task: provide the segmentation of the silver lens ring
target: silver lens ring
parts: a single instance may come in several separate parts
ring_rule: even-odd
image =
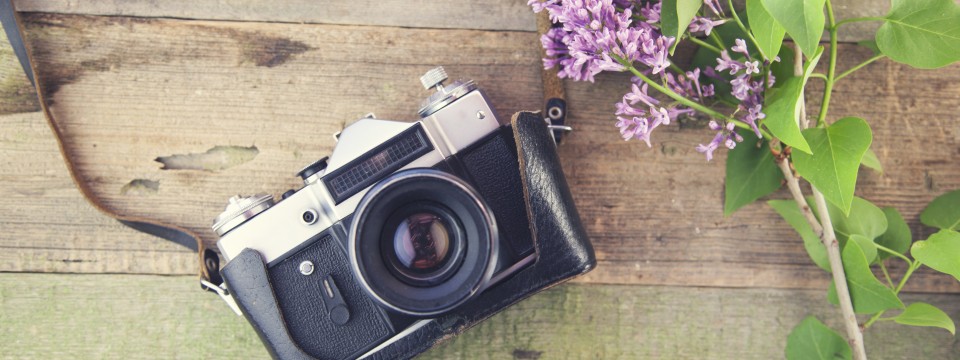
[[[437,315],[455,308],[470,299],[486,286],[495,271],[499,239],[495,219],[492,212],[473,187],[461,179],[447,173],[431,169],[421,168],[401,171],[393,174],[372,187],[361,200],[353,217],[348,238],[348,255],[352,271],[366,293],[382,306],[401,313],[423,317]],[[373,284],[367,267],[379,262],[369,260],[370,254],[369,248],[374,245],[358,243],[365,239],[369,239],[371,235],[360,233],[369,226],[364,224],[373,207],[380,208],[379,200],[397,187],[410,184],[411,181],[423,183],[433,181],[456,187],[462,196],[469,200],[470,204],[464,204],[480,211],[476,226],[485,228],[482,238],[476,240],[478,246],[469,251],[480,251],[485,248],[487,253],[474,254],[481,259],[474,269],[483,270],[477,282],[471,281],[469,289],[463,296],[459,296],[437,308],[425,309],[414,309],[396,304],[388,299],[397,295],[386,296],[377,291],[386,287],[381,283],[399,284],[399,279],[374,278],[378,285]],[[430,292],[429,288],[418,289],[407,287],[413,291]],[[358,249],[362,246],[367,248],[364,254],[359,254]],[[454,275],[450,282],[457,281],[459,275]],[[373,209],[376,213],[381,209]]]

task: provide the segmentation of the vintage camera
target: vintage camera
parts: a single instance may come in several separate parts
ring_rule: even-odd
[[[419,122],[382,121],[371,115],[353,123],[336,136],[339,140],[331,156],[309,165],[298,173],[305,185],[299,189],[287,191],[278,202],[270,195],[231,198],[224,212],[214,222],[220,252],[228,262],[221,271],[227,291],[257,331],[274,358],[319,358],[406,357],[426,349],[415,342],[432,342],[451,329],[478,320],[550,284],[554,279],[531,271],[530,280],[514,281],[510,278],[539,261],[529,201],[513,127],[499,120],[487,99],[472,81],[458,81],[444,87],[447,74],[438,66],[420,78],[425,88],[437,91],[422,103]],[[583,260],[582,272],[593,266],[592,248]],[[458,313],[459,324],[437,321]],[[502,284],[514,284],[503,288],[501,296],[487,290]],[[573,212],[574,230],[579,231],[579,221]],[[477,301],[481,294],[497,299]],[[566,190],[566,184],[548,184]]]

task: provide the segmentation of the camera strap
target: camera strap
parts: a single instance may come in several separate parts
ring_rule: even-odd
[[[0,0],[0,20],[8,39],[28,78],[35,88],[43,114],[57,142],[59,151],[66,164],[69,174],[86,200],[97,210],[127,226],[139,231],[162,238],[183,246],[197,253],[201,288],[221,294],[224,290],[218,286],[222,281],[219,271],[219,258],[216,252],[206,247],[198,234],[179,226],[163,223],[153,219],[120,214],[101,202],[87,182],[78,174],[76,161],[71,155],[65,142],[62,130],[49,108],[44,96],[43,85],[39,79],[39,75],[28,44],[23,37],[24,30],[20,15],[15,11],[13,0]]]
[[[24,28],[20,16],[15,10],[13,0],[0,0],[0,21],[10,43],[28,78],[35,88],[43,114],[57,142],[59,151],[66,164],[69,174],[86,200],[95,208],[104,214],[131,228],[181,245],[197,253],[201,288],[218,294],[230,303],[230,299],[221,285],[223,282],[219,272],[220,267],[218,254],[211,249],[206,248],[199,235],[182,227],[148,218],[124,215],[119,213],[102,203],[88,183],[79,174],[76,160],[72,157],[64,138],[62,129],[50,110],[44,95],[43,86],[28,44],[23,38]],[[544,109],[545,119],[552,130],[555,140],[559,142],[563,133],[570,131],[569,127],[565,125],[566,113],[566,101],[562,82],[557,76],[557,69],[544,69],[542,74],[545,104]],[[545,11],[537,15],[538,32],[542,37],[553,25]]]

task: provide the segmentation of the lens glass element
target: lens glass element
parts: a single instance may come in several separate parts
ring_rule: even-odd
[[[394,250],[400,265],[411,271],[419,273],[428,273],[438,270],[444,263],[451,246],[451,237],[449,225],[439,216],[426,212],[420,212],[409,216],[398,225],[394,235],[393,244]]]

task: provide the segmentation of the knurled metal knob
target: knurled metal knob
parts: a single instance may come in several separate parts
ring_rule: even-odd
[[[269,208],[274,204],[273,196],[265,194],[260,194],[247,197],[235,196],[230,198],[228,204],[225,209],[214,221],[212,228],[219,236],[222,236],[237,226]]]
[[[429,90],[438,86],[448,79],[448,75],[447,74],[442,66],[439,66],[428,71],[422,76],[420,78],[421,83],[425,89]]]

